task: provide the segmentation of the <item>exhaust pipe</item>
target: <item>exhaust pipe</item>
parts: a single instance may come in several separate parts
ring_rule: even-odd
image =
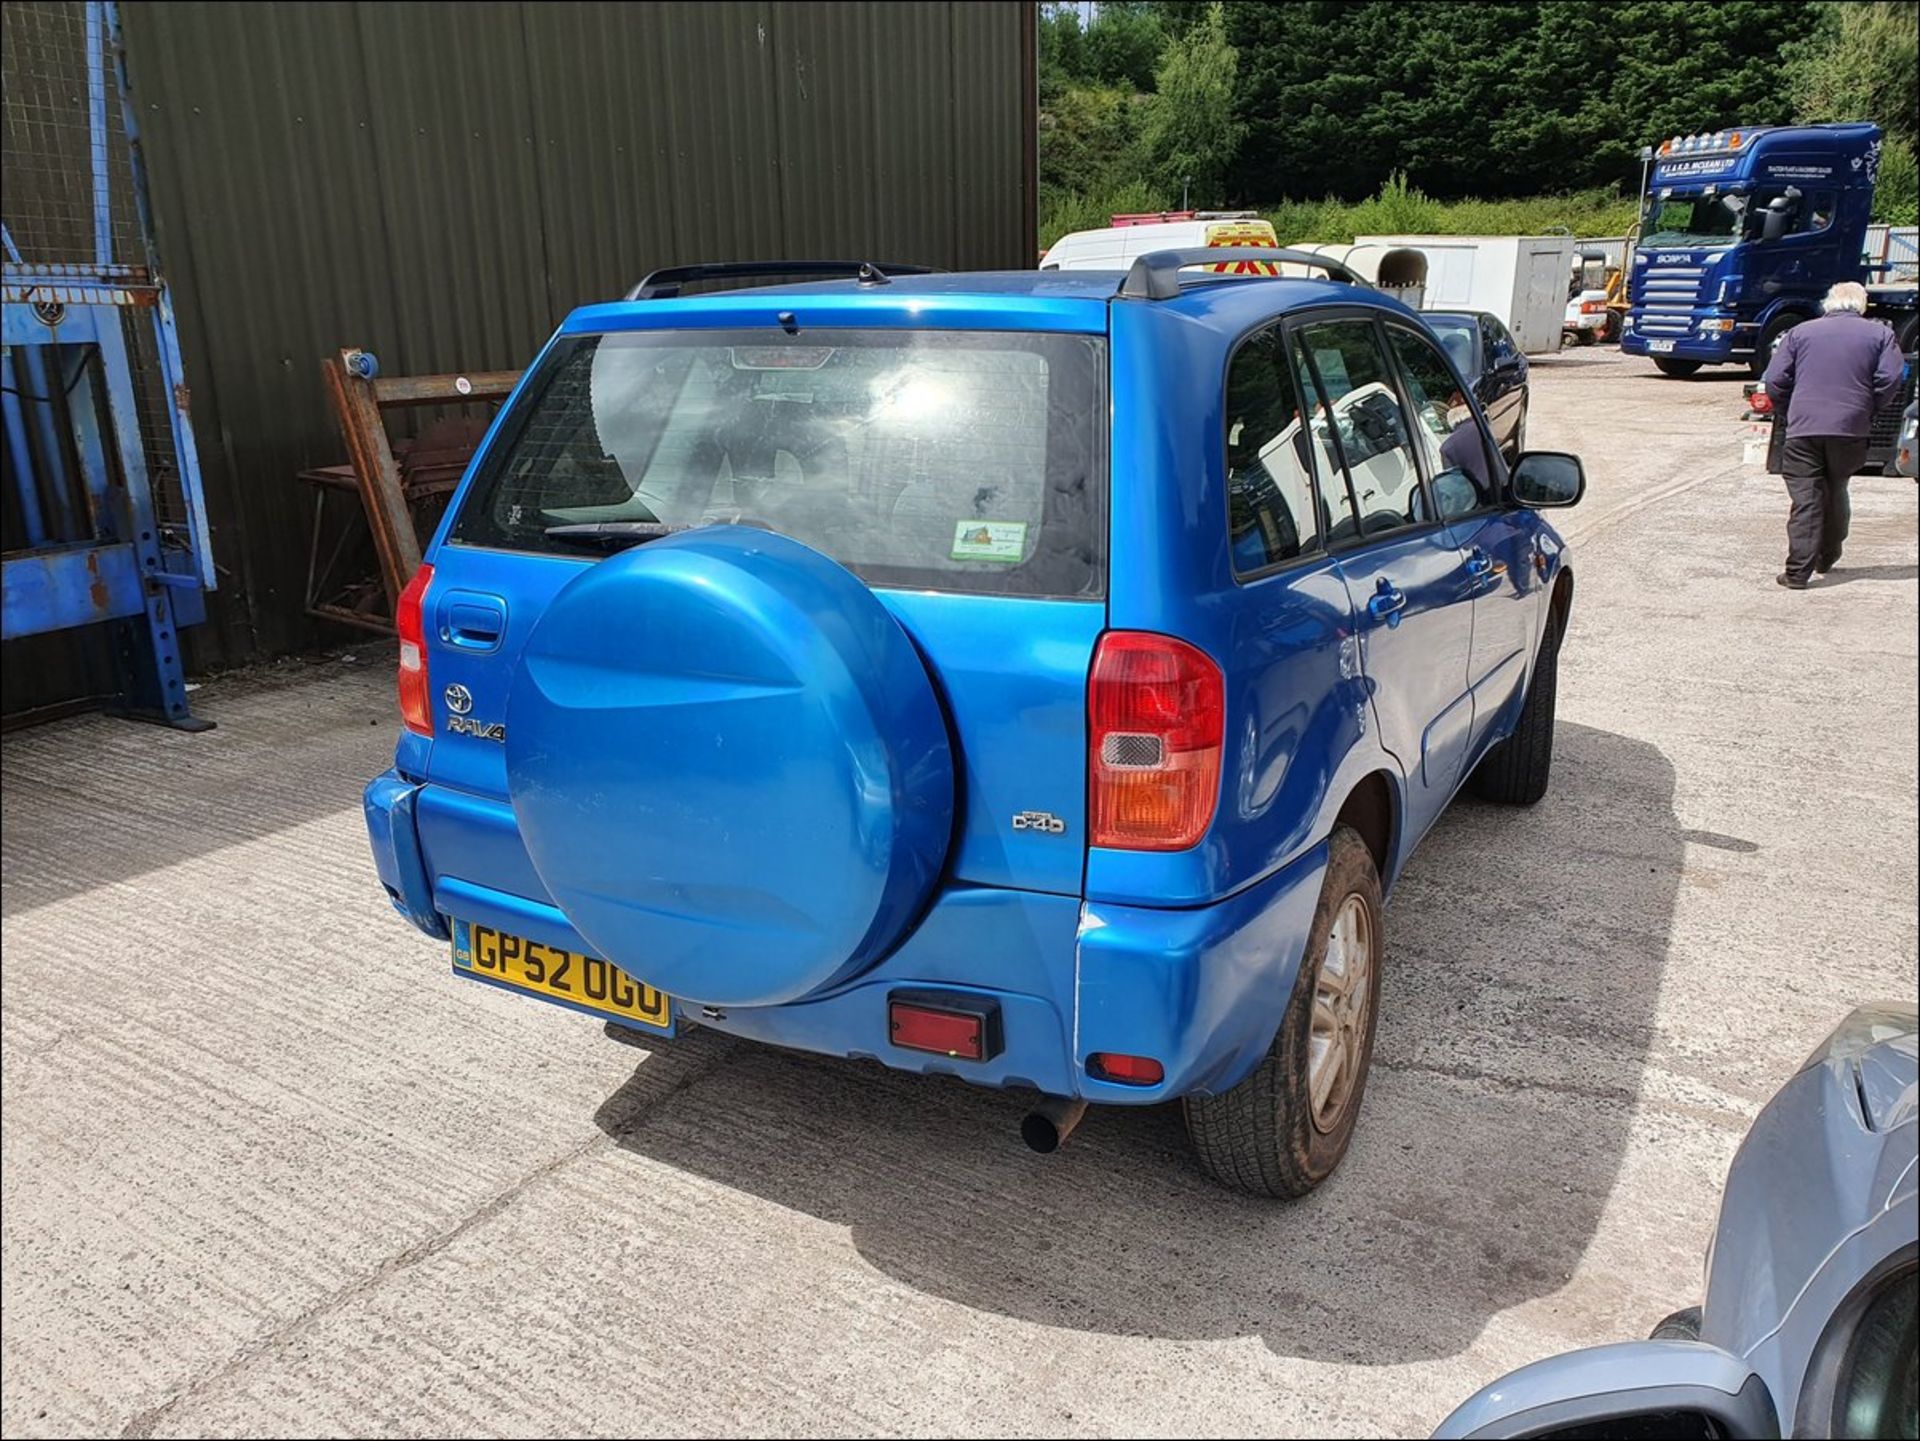
[[[1088,1105],[1087,1100],[1043,1095],[1038,1105],[1021,1122],[1021,1135],[1032,1151],[1042,1154],[1052,1154],[1063,1145],[1085,1115]]]

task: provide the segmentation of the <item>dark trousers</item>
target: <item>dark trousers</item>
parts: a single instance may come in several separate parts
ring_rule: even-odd
[[[1849,479],[1865,460],[1869,442],[1866,438],[1806,436],[1787,438],[1781,464],[1791,503],[1788,525],[1788,551],[1785,569],[1789,576],[1806,581],[1817,569],[1826,570],[1839,560],[1850,528]]]

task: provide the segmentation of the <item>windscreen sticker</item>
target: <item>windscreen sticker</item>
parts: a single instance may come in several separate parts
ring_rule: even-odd
[[[1027,526],[1025,522],[963,520],[957,522],[950,556],[953,560],[1016,563],[1022,561]]]

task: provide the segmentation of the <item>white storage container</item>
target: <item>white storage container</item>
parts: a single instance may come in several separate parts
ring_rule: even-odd
[[[1377,288],[1415,309],[1425,309],[1429,264],[1423,252],[1415,248],[1396,245],[1357,242],[1352,244],[1300,244],[1288,247],[1342,262]],[[1303,266],[1285,265],[1281,270],[1287,274],[1316,274]]]
[[[1356,245],[1416,248],[1428,258],[1424,308],[1432,310],[1477,310],[1492,313],[1504,323],[1527,354],[1553,353],[1559,348],[1568,295],[1570,269],[1579,243],[1572,236],[1467,236],[1371,235],[1357,237]]]

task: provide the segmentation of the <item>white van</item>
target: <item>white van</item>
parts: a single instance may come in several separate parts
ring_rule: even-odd
[[[1178,212],[1139,216],[1114,216],[1115,224],[1106,228],[1068,233],[1057,240],[1042,258],[1039,269],[1127,269],[1139,255],[1160,250],[1209,247],[1279,247],[1272,225],[1252,211],[1236,212]],[[1229,267],[1237,273],[1277,274],[1279,269],[1256,262],[1239,262]]]
[[[1252,211],[1236,212],[1205,212],[1113,217],[1116,223],[1104,229],[1074,232],[1060,238],[1043,256],[1039,269],[1127,269],[1137,256],[1157,250],[1214,247],[1280,248],[1272,225]],[[1402,247],[1355,244],[1300,244],[1290,248],[1343,263],[1369,285],[1392,295],[1415,310],[1423,308],[1428,261],[1420,251]],[[1241,262],[1224,263],[1219,269],[1238,274],[1311,276],[1322,272],[1310,265],[1294,262]]]

